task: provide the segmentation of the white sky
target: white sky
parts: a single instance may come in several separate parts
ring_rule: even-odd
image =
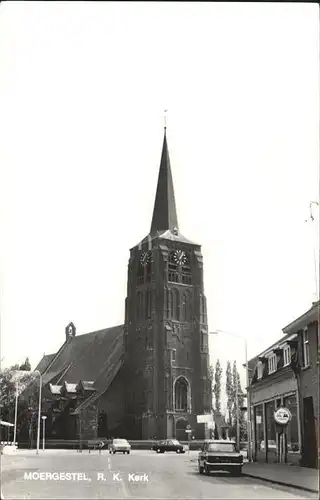
[[[311,225],[304,222],[309,212],[309,201],[318,199],[319,125],[319,25],[317,4],[113,3],[6,2],[0,6],[0,45],[1,167],[0,198],[1,234],[1,355],[4,365],[21,362],[29,355],[33,368],[44,353],[55,352],[64,340],[64,327],[73,320],[79,334],[123,323],[129,249],[149,232],[163,137],[163,109],[168,109],[168,138],[180,227],[183,235],[202,244],[210,331],[220,329],[245,335],[249,343],[249,358],[281,337],[281,329],[311,306],[315,283]],[[244,344],[227,335],[211,336],[211,354],[213,363],[216,357],[244,362]]]

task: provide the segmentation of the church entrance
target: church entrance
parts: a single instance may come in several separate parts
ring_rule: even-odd
[[[186,431],[188,424],[187,420],[183,419],[179,419],[176,423],[176,433],[175,433],[177,441],[188,441],[188,434]]]

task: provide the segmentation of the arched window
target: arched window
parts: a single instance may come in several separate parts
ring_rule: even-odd
[[[200,295],[200,322],[202,323],[206,323],[206,300],[204,296],[202,295]]]
[[[137,295],[136,311],[137,315],[137,320],[139,320],[143,318],[143,296],[142,292],[138,292]]]
[[[173,311],[172,318],[178,320],[179,320],[180,316],[180,310],[179,312],[180,306],[180,302],[179,291],[176,289],[175,288],[172,292],[173,296]]]
[[[167,296],[168,302],[168,317],[169,319],[173,317],[173,295],[171,290],[168,290]]]
[[[151,292],[149,289],[146,293],[146,315],[147,319],[151,318],[152,300]]]
[[[182,308],[182,320],[185,321],[189,321],[191,318],[191,295],[189,291],[185,291],[183,295]]]
[[[188,385],[186,380],[182,377],[181,377],[176,380],[175,385],[175,409],[178,410],[183,411],[187,411],[188,409]]]
[[[146,281],[148,284],[151,280],[151,270],[152,270],[151,266],[152,266],[151,260],[152,259],[148,260],[146,267]]]

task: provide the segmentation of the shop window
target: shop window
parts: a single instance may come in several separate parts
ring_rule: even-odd
[[[292,395],[287,397],[283,399],[284,406],[290,410],[292,417],[291,421],[288,424],[286,430],[287,430],[287,434],[288,452],[293,453],[299,453],[298,425],[297,411],[297,402],[296,395]]]
[[[268,359],[268,370],[269,374],[274,373],[276,371],[277,363],[277,358],[275,354],[272,354]]]
[[[274,418],[275,402],[274,400],[273,400],[266,403],[266,413],[267,435],[267,439],[268,453],[271,454],[276,454],[276,426]],[[266,445],[266,443],[263,443],[263,449]]]
[[[310,364],[310,349],[308,335],[308,331],[307,329],[303,331],[303,363],[304,367],[308,367]]]
[[[291,360],[291,350],[290,346],[286,346],[283,350],[284,366],[286,366],[290,364]]]
[[[262,404],[261,404],[254,407],[254,417],[255,433],[256,449],[257,451],[261,450],[261,444],[263,449],[264,441],[264,436],[263,415],[263,408]]]

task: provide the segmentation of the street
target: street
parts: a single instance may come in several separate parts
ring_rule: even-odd
[[[2,456],[1,473],[2,499],[47,499],[51,498],[64,499],[76,498],[81,499],[124,499],[129,498],[174,499],[211,499],[215,498],[238,499],[294,499],[317,498],[316,494],[278,486],[248,477],[231,477],[227,474],[217,473],[207,476],[199,475],[197,465],[197,452],[181,455],[173,453],[157,454],[150,450],[132,451],[130,455],[111,455],[106,451],[102,451],[101,456],[97,450],[90,453],[85,449],[81,454],[74,451],[60,450],[54,451],[48,450],[37,456],[34,451],[21,450],[15,455]]]

